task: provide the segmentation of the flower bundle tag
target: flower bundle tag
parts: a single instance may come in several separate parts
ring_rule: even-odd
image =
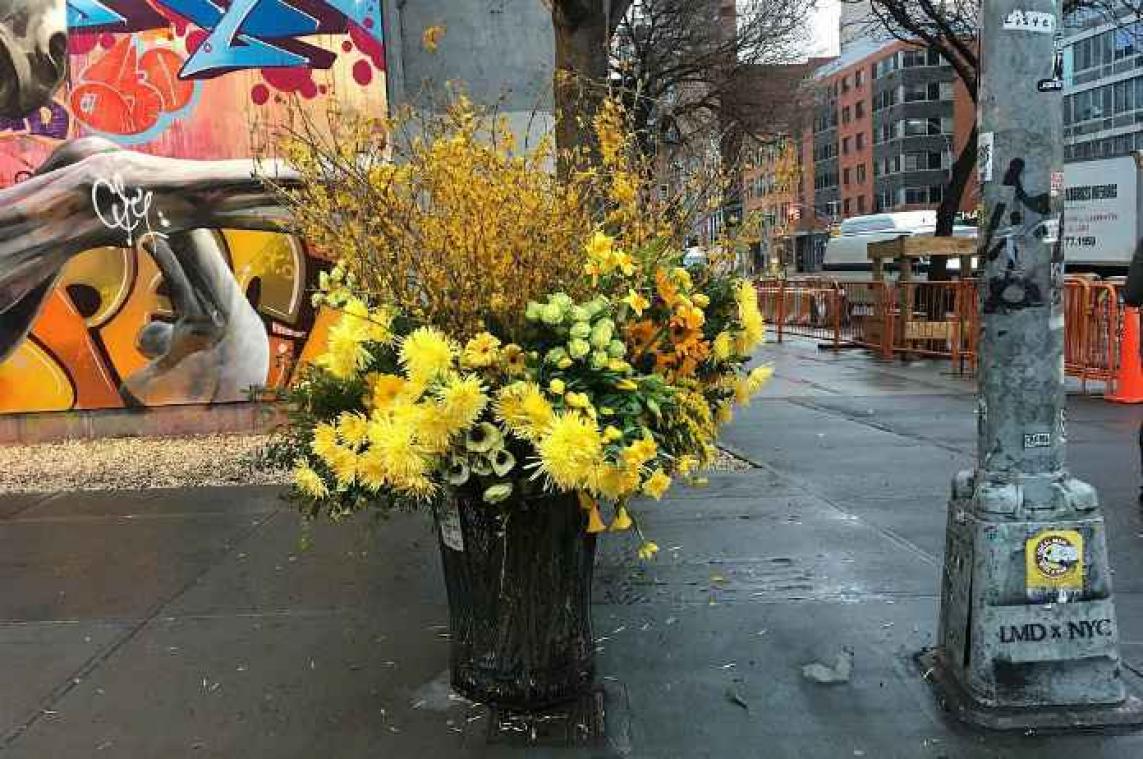
[[[442,540],[445,545],[451,549],[460,552],[464,552],[464,544],[458,507],[454,500],[450,499],[440,510],[438,518]]]

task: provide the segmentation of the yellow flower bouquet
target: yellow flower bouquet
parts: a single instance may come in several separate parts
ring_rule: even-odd
[[[505,125],[462,99],[444,116],[410,128],[408,121],[352,123],[326,139],[302,128],[290,144],[289,158],[306,181],[287,198],[307,239],[339,260],[321,279],[313,300],[332,317],[325,350],[290,392],[291,422],[271,453],[294,467],[296,492],[307,516],[341,518],[366,509],[433,507],[441,535],[451,598],[487,585],[489,572],[503,585],[507,562],[521,572],[545,572],[553,592],[578,576],[578,585],[567,590],[582,613],[596,533],[636,530],[639,557],[651,558],[658,547],[644,536],[632,507],[640,498],[661,499],[676,480],[690,480],[713,461],[718,427],[767,380],[769,369],[744,370],[751,352],[763,339],[763,325],[753,286],[716,263],[694,269],[683,268],[678,207],[652,198],[646,172],[631,158],[619,108],[608,102],[595,121],[600,146],[595,163],[556,154],[547,139],[520,149]],[[570,696],[590,678],[590,631],[549,607],[547,639],[578,641],[553,654],[550,645],[527,656],[533,670],[485,671],[506,626],[535,627],[510,616],[553,601],[505,605],[509,617],[483,623],[454,608],[454,635],[478,650],[454,663],[454,686],[479,700],[530,705]],[[544,680],[534,668],[574,673]],[[513,530],[525,532],[511,548],[502,543]],[[544,549],[543,533],[563,543]],[[380,150],[378,134],[391,140]]]

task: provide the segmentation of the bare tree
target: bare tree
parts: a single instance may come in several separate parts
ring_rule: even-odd
[[[776,97],[762,87],[756,73],[764,65],[789,63],[801,57],[807,39],[808,17],[817,0],[692,0],[635,0],[620,20],[611,49],[610,71],[612,86],[617,86],[625,101],[642,149],[648,153],[668,134],[676,143],[696,139],[709,140],[713,134],[764,135],[788,120],[783,110],[794,97]]]

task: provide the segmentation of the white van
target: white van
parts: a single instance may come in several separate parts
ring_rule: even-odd
[[[827,272],[852,272],[869,273],[873,269],[867,253],[868,244],[897,238],[903,236],[932,235],[935,230],[937,213],[931,211],[911,211],[852,217],[842,222],[838,235],[831,238],[827,244],[822,269]],[[956,225],[953,231],[954,236],[976,238],[977,227]],[[951,259],[948,263],[949,270],[959,270],[959,260]]]

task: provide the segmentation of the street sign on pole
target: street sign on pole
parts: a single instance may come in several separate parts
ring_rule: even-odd
[[[983,269],[979,285],[982,328],[980,345],[977,464],[955,477],[949,509],[937,647],[922,658],[945,704],[964,720],[996,729],[1084,727],[1143,723],[1143,703],[1125,690],[1103,519],[1094,488],[1067,473],[1065,458],[1064,318],[1062,298],[1064,267],[1060,228],[1063,196],[1051,188],[1063,169],[1063,113],[1060,89],[1042,83],[1059,77],[1057,31],[1061,26],[1056,0],[986,0],[981,4],[980,171],[984,204],[979,253]]]

